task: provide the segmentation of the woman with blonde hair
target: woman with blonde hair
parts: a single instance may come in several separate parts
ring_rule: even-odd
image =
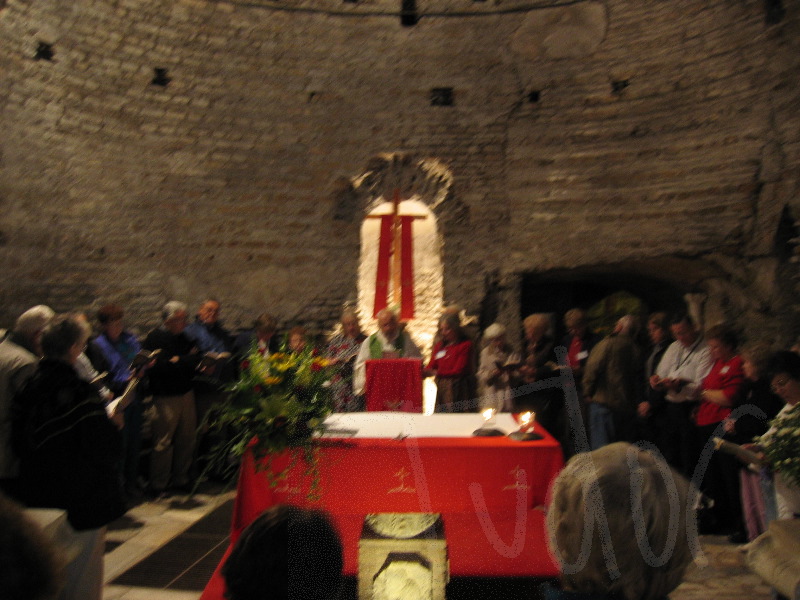
[[[574,456],[553,483],[551,500],[546,521],[551,549],[561,569],[561,589],[545,584],[543,599],[548,600],[662,600],[679,585],[692,558],[691,541],[697,542],[693,522],[686,518],[692,514],[690,505],[696,494],[687,480],[654,455],[625,442],[616,442],[594,451]]]

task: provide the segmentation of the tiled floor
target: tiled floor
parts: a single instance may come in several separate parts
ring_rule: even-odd
[[[116,546],[105,556],[105,600],[197,600],[201,592],[186,592],[163,589],[123,587],[109,583],[183,532],[223,503],[236,495],[234,491],[223,492],[199,493],[190,500],[180,497],[154,502],[147,502],[133,508],[122,520],[111,525],[107,536],[108,546]]]
[[[198,600],[200,592],[173,591],[162,588],[127,587],[107,584],[148,556],[235,495],[233,491],[200,493],[190,502],[181,502],[184,498],[174,498],[170,501],[145,503],[132,509],[121,523],[117,523],[109,532],[108,539],[113,549],[106,554],[105,600]],[[703,566],[692,565],[683,584],[669,596],[673,600],[770,600],[770,588],[748,570],[744,560],[746,547],[732,545],[721,537],[704,536],[701,542],[707,565]]]

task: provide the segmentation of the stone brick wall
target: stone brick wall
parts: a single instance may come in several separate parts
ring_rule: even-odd
[[[491,290],[494,317],[513,325],[519,322],[519,279],[523,274],[576,269],[576,274],[612,270],[658,278],[682,291],[706,292],[712,318],[730,318],[789,337],[798,333],[793,268],[773,246],[782,213],[797,219],[800,157],[800,0],[783,0],[786,14],[779,24],[767,25],[762,0],[611,0],[543,10],[521,10],[530,3],[426,2],[415,27],[400,26],[397,2],[379,0],[354,3],[282,2],[280,9],[206,0],[77,0],[67,3],[38,0],[10,0],[0,5],[0,325],[7,327],[24,308],[43,301],[59,309],[96,307],[111,300],[127,306],[131,322],[143,329],[154,324],[160,304],[173,297],[196,305],[208,294],[221,299],[229,325],[244,325],[266,308],[287,323],[304,322],[318,332],[331,326],[343,302],[356,299],[360,219],[375,199],[359,193],[354,180],[369,170],[374,157],[390,152],[442,163],[453,174],[446,200],[435,208],[442,238],[445,299],[478,314]],[[452,88],[452,106],[432,106],[433,88]],[[166,85],[154,85],[155,69],[165,69]],[[53,59],[42,58],[42,43],[49,45]]]

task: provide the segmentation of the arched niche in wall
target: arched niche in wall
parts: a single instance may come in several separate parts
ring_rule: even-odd
[[[442,308],[443,296],[443,271],[442,256],[443,238],[440,228],[442,219],[454,204],[449,198],[453,177],[448,167],[435,159],[423,158],[407,153],[389,153],[375,156],[360,175],[350,181],[349,189],[340,191],[336,217],[350,220],[361,219],[361,244],[358,281],[358,307],[366,330],[375,329],[372,320],[380,234],[380,220],[367,217],[392,213],[395,194],[399,199],[399,213],[420,216],[413,223],[415,316],[408,324],[409,331],[423,350],[429,349]]]
[[[414,297],[415,317],[408,323],[409,331],[413,333],[418,344],[425,348],[429,347],[433,338],[431,322],[435,323],[441,313],[443,290],[443,275],[440,239],[435,215],[417,198],[399,202],[399,214],[417,217],[412,221]],[[378,267],[379,242],[381,233],[381,220],[369,217],[393,214],[393,203],[384,198],[363,221],[361,227],[361,244],[358,281],[359,312],[364,318],[372,317],[374,305]],[[396,309],[394,298],[394,284],[390,279],[388,287],[388,305]]]

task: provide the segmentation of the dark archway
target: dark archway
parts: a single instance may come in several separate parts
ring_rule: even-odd
[[[561,317],[568,310],[576,307],[587,309],[603,299],[617,292],[624,291],[640,299],[644,304],[648,312],[659,311],[675,312],[686,310],[686,305],[683,297],[692,287],[676,286],[674,282],[660,279],[621,268],[616,270],[608,267],[594,269],[581,269],[553,271],[544,273],[530,273],[522,275],[520,295],[520,319],[534,312],[552,313],[556,314],[555,333],[557,340],[565,333]]]

